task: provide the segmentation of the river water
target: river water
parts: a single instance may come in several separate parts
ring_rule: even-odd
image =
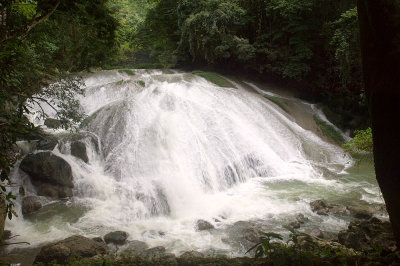
[[[82,107],[89,117],[82,128],[98,137],[101,152],[96,152],[93,143],[87,142],[89,164],[68,154],[68,149],[61,151],[56,147],[53,152],[63,158],[72,166],[75,186],[73,198],[67,201],[44,201],[47,205],[33,216],[24,219],[21,213],[19,200],[15,209],[21,214],[7,223],[6,227],[19,236],[17,240],[30,242],[34,245],[78,234],[90,237],[101,236],[111,231],[120,230],[129,232],[129,240],[143,240],[151,246],[164,245],[169,252],[179,254],[187,250],[195,250],[211,254],[224,254],[230,256],[244,256],[245,247],[234,244],[234,224],[239,221],[251,221],[264,231],[271,231],[286,234],[282,226],[292,222],[300,212],[310,219],[300,230],[308,231],[316,227],[329,232],[336,232],[347,227],[350,216],[319,216],[312,212],[309,205],[310,201],[323,198],[333,203],[375,206],[383,202],[376,183],[371,162],[356,163],[339,147],[323,140],[315,133],[300,126],[291,115],[260,95],[261,89],[252,83],[235,82],[236,88],[221,88],[201,78],[188,73],[138,70],[132,75],[114,70],[85,74],[86,95],[80,98]],[[311,118],[315,110],[313,106],[291,97],[284,97],[286,101],[301,107]],[[205,220],[216,226],[212,231],[196,231],[196,222],[199,218]],[[23,173],[16,171],[15,182],[25,182]],[[34,190],[27,187],[27,194],[34,194]]]

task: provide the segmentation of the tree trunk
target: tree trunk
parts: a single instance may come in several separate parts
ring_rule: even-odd
[[[367,98],[371,117],[374,147],[374,158],[376,177],[384,197],[398,247],[400,247],[400,133],[397,129],[400,119],[400,0],[358,0],[358,12],[360,27],[360,32],[364,79]]]

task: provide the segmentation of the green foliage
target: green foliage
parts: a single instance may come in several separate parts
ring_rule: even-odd
[[[364,153],[372,153],[373,151],[373,144],[372,129],[368,128],[364,130],[358,130],[354,131],[355,135],[350,141],[343,145],[345,151],[350,153],[350,154],[354,156],[363,154]]]
[[[145,87],[146,84],[145,83],[143,80],[138,80],[136,81],[140,86]]]
[[[283,110],[284,110],[284,111],[289,113],[289,111],[285,103],[283,102],[278,98],[270,95],[264,95],[262,96],[273,102],[277,105]]]
[[[328,137],[334,141],[339,144],[343,144],[344,143],[344,139],[342,135],[331,125],[330,125],[316,115],[313,116],[314,120],[324,134]]]
[[[121,73],[125,73],[131,76],[134,76],[135,74],[135,72],[133,70],[129,69],[119,69],[118,72]]]
[[[0,196],[7,200],[9,215],[11,219],[14,196],[6,191],[11,184],[9,176],[12,167],[19,157],[15,150],[15,142],[22,139],[30,139],[38,129],[27,118],[34,105],[40,109],[39,115],[43,117],[47,116],[42,108],[47,105],[56,110],[56,118],[60,120],[63,128],[72,128],[85,117],[75,96],[83,93],[83,85],[81,79],[62,74],[63,73],[106,64],[115,52],[115,31],[118,23],[111,15],[105,0],[91,1],[87,0],[65,1],[10,0],[0,6],[0,135],[0,165],[1,187]]]
[[[235,86],[229,81],[223,77],[217,74],[218,73],[199,71],[194,71],[191,73],[201,77],[202,77],[211,82],[217,85],[217,86],[229,88],[235,88]]]

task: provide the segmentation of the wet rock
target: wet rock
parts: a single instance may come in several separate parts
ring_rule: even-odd
[[[301,224],[305,224],[304,223],[309,221],[309,219],[302,214],[301,213],[296,216],[296,221]]]
[[[70,258],[73,257],[89,258],[95,256],[99,254],[106,254],[107,250],[107,247],[105,243],[100,243],[88,238],[79,235],[75,235],[60,241],[53,243],[48,244],[42,247],[39,253],[35,259],[35,263],[51,263],[53,260],[60,264],[67,264]]]
[[[185,259],[199,258],[203,258],[206,256],[203,253],[192,250],[193,251],[188,251],[184,252],[181,256],[180,254],[180,258]]]
[[[58,143],[58,139],[54,136],[49,134],[45,134],[41,135],[36,145],[36,149],[39,150],[53,150]]]
[[[366,206],[348,206],[347,208],[352,216],[358,219],[368,219],[372,217],[374,213],[374,211],[370,208]]]
[[[335,204],[330,204],[328,203],[324,200],[317,200],[310,202],[310,204],[311,210],[319,215],[325,215],[325,216],[329,214],[343,215],[347,214],[346,207],[344,206],[339,205]]]
[[[56,129],[61,127],[61,121],[53,118],[47,118],[44,123],[44,125],[48,127],[49,128]]]
[[[228,237],[222,239],[223,242],[228,244],[241,250],[241,251],[245,252],[255,244],[260,242],[260,238],[259,231],[263,229],[257,223],[250,221],[238,221],[231,226],[227,228]]]
[[[98,138],[93,134],[86,132],[76,132],[78,133],[74,133],[64,134],[59,136],[60,140],[60,145],[59,150],[63,153],[65,153],[65,145],[68,143],[72,144],[71,145],[71,154],[75,156],[84,160],[85,156],[85,155],[82,154],[85,153],[87,158],[87,154],[86,145],[84,144],[88,144],[92,146],[97,153],[99,153],[99,147]],[[73,149],[77,149],[74,152],[76,155],[73,154]],[[72,146],[76,146],[75,148]],[[84,145],[85,147],[81,146]]]
[[[72,171],[70,165],[63,159],[55,155],[50,152],[39,152],[39,153],[27,155],[22,161],[20,165],[20,168],[31,176],[32,181],[40,181],[46,183],[73,188],[73,180]]]
[[[324,200],[316,200],[311,202],[310,201],[310,206],[312,211],[320,215],[328,215],[329,209],[327,202]]]
[[[76,141],[71,143],[71,155],[75,156],[75,157],[79,158],[85,162],[86,163],[88,163],[89,160],[87,155],[86,146],[85,144],[79,141]]]
[[[39,197],[35,196],[26,196],[28,197],[24,197],[22,201],[22,214],[24,215],[28,215],[42,208],[42,205],[40,201]]]
[[[208,221],[202,220],[201,219],[197,221],[196,225],[196,229],[199,231],[214,229],[214,226],[210,223]]]
[[[107,244],[112,243],[117,245],[121,245],[125,244],[129,234],[123,231],[115,231],[109,233],[104,236],[104,240]]]
[[[354,249],[348,248],[336,242],[324,240],[311,236],[299,236],[298,239],[298,244],[299,246],[302,250],[311,251],[321,250],[321,248],[328,248],[331,250],[340,250],[341,254],[354,255],[357,253],[353,250]]]
[[[3,265],[23,265],[21,266],[29,265],[33,265],[35,257],[36,257],[40,250],[40,247],[30,247],[26,248],[20,246],[22,245],[18,245],[19,247],[12,250],[9,253],[1,255],[0,264]],[[3,264],[2,262],[8,262]]]
[[[7,240],[11,238],[12,232],[9,230],[4,230],[2,235],[1,240]]]
[[[139,256],[145,259],[155,261],[162,260],[164,264],[165,263],[168,264],[172,264],[172,265],[176,264],[176,258],[174,254],[170,253],[166,253],[166,251],[165,247],[161,246],[157,246],[157,247],[150,248],[143,251],[137,256]]]
[[[150,247],[145,243],[146,242],[135,240],[128,242],[128,247],[127,247],[125,252],[133,256],[136,256],[142,253],[147,249]]]
[[[100,237],[95,237],[91,239],[95,241],[98,242],[102,243],[105,241],[101,238],[103,237],[98,236]]]
[[[73,196],[72,189],[69,187],[61,186],[32,180],[32,182],[34,185],[39,196],[44,196],[53,199],[61,199],[71,197]]]
[[[289,222],[288,226],[294,228],[295,229],[299,229],[301,226],[299,222],[297,221],[295,221],[290,223]]]
[[[383,252],[388,253],[394,251],[396,248],[396,242],[395,242],[391,226],[389,222],[383,222],[377,218],[373,217],[368,220],[358,221],[360,220],[353,221],[350,223],[347,230],[343,230],[339,232],[338,237],[339,242],[347,247],[353,248],[358,251],[365,250],[374,250],[379,247],[382,248]]]
[[[323,239],[324,237],[324,236],[323,232],[319,229],[318,228],[314,228],[314,230],[313,228],[309,234],[310,235],[317,238]]]

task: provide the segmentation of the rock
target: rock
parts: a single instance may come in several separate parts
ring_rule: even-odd
[[[72,154],[72,150],[76,148],[77,152],[76,154],[79,155],[79,153],[87,152],[85,144],[87,144],[91,145],[96,152],[99,153],[99,147],[98,138],[93,134],[86,132],[76,132],[78,133],[74,133],[64,134],[60,136],[60,146],[59,148],[62,153],[65,153],[64,146],[65,148],[66,143],[71,143],[71,153],[74,157],[76,155]],[[73,148],[72,145],[76,145],[78,147]],[[76,156],[76,157],[80,158],[85,156]],[[80,144],[73,144],[75,143],[82,143]],[[82,144],[83,145],[85,146],[84,148],[83,148]]]
[[[56,129],[61,127],[61,121],[53,118],[47,118],[44,123],[44,125],[48,127],[49,128]]]
[[[328,203],[324,200],[317,200],[310,202],[310,204],[311,210],[319,215],[325,215],[332,214],[341,215],[345,215],[346,213],[346,207],[344,206],[339,205],[335,204],[330,204]]]
[[[38,150],[53,150],[58,143],[58,139],[54,136],[49,134],[43,134],[37,143],[36,148]]]
[[[125,244],[129,234],[123,231],[115,231],[109,233],[104,236],[104,240],[107,244],[112,243],[117,245],[121,245]]]
[[[263,229],[256,222],[250,221],[238,221],[231,226],[227,228],[228,237],[221,239],[223,242],[241,250],[243,252],[245,252],[257,243],[261,242],[260,241],[259,231]]]
[[[20,165],[21,169],[30,175],[32,184],[34,185],[37,191],[38,195],[45,196],[55,199],[63,198],[72,196],[73,181],[72,170],[69,164],[63,159],[49,152],[38,152],[40,153],[26,155]]]
[[[293,228],[295,229],[299,229],[301,226],[299,222],[297,221],[295,221],[288,224],[288,225]]]
[[[323,239],[324,237],[324,236],[323,232],[319,229],[318,228],[314,228],[314,230],[313,228],[309,234],[310,235],[317,238]]]
[[[394,251],[396,248],[396,243],[394,239],[393,232],[391,226],[389,222],[383,222],[377,218],[373,217],[368,220],[358,221],[360,220],[353,221],[349,224],[348,229],[340,231],[338,235],[338,242],[346,246],[354,249],[358,251],[367,250],[374,250],[379,247],[382,248],[383,252],[388,253]]]
[[[103,241],[102,237],[98,237],[100,236],[96,237],[95,237],[91,239],[97,242],[104,243],[104,239]]]
[[[79,141],[76,141],[71,143],[71,155],[75,156],[75,157],[79,158],[85,162],[86,163],[88,163],[89,160],[87,155],[86,146],[85,144]]]
[[[126,252],[131,255],[134,256],[136,256],[140,254],[144,251],[150,247],[145,243],[146,242],[135,240],[128,242],[128,247],[126,248]]]
[[[72,194],[72,190],[70,187],[66,187],[45,183],[38,181],[32,181],[32,182],[35,186],[38,195],[48,197],[52,199],[64,199],[62,198],[72,197],[73,193]]]
[[[22,161],[20,165],[20,168],[31,176],[35,180],[56,185],[64,186],[72,188],[74,187],[73,183],[73,179],[72,172],[70,165],[63,159],[55,155],[50,152],[39,152],[39,153],[27,155]]]
[[[341,254],[354,255],[356,255],[356,253],[353,249],[349,248],[347,248],[344,246],[336,242],[323,240],[312,236],[299,236],[298,239],[298,244],[301,249],[307,251],[312,251],[321,250],[321,248],[328,248],[332,250],[340,250]]]
[[[205,257],[203,253],[192,250],[193,251],[187,251],[180,255],[180,258],[185,259],[199,258],[203,258]]]
[[[311,202],[310,201],[310,206],[312,211],[320,215],[328,215],[329,209],[328,205],[325,200],[316,200]]]
[[[48,244],[42,247],[39,253],[35,259],[35,263],[49,263],[55,261],[60,264],[68,264],[69,258],[74,257],[89,258],[95,256],[99,254],[106,254],[107,250],[105,243],[100,243],[88,238],[79,235],[75,235],[60,241],[53,243]]]
[[[163,264],[170,265],[175,265],[176,263],[176,258],[174,254],[170,253],[166,253],[165,247],[161,246],[158,246],[153,248],[147,249],[142,252],[137,256],[139,256],[147,260],[157,261],[158,260],[162,260]]]
[[[6,240],[10,239],[10,238],[12,234],[13,233],[9,230],[4,230],[3,234],[2,235],[1,240]]]
[[[257,230],[254,228],[248,228],[244,230],[243,234],[243,238],[248,241],[252,243],[258,243],[260,240],[259,234]]]
[[[24,197],[22,201],[22,214],[24,215],[28,215],[42,208],[42,205],[39,199],[39,197],[35,196],[26,196],[28,197]]]
[[[305,224],[304,223],[309,221],[309,219],[302,214],[301,213],[297,215],[296,218],[297,222],[301,224]]]
[[[0,235],[2,236],[4,231],[5,221],[5,220],[7,216],[7,205],[6,201],[3,196],[4,195],[0,195]]]
[[[352,216],[358,219],[368,219],[372,217],[374,213],[374,211],[368,207],[366,206],[348,206],[347,208]]]
[[[201,219],[197,221],[196,225],[196,229],[199,231],[214,229],[215,228],[212,224],[207,221],[203,220],[201,220]]]

